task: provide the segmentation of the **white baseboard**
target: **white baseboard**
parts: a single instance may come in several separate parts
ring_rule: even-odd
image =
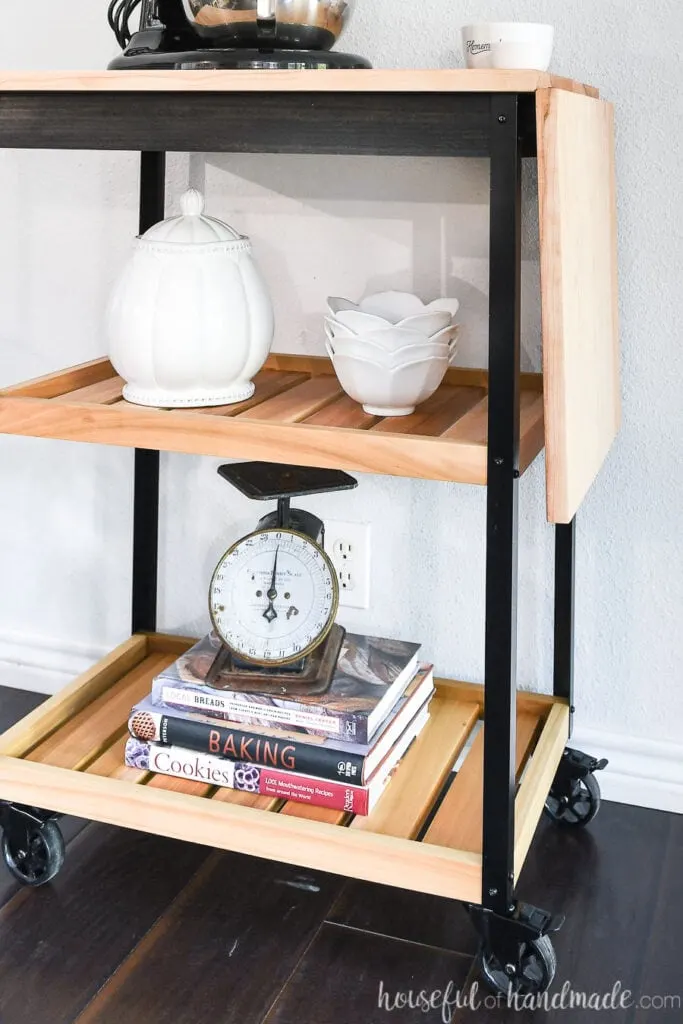
[[[600,758],[607,757],[610,765],[599,777],[603,797],[608,800],[683,814],[683,745],[606,732],[580,726],[572,737],[571,745]],[[108,648],[18,634],[0,634],[0,685],[52,695],[106,654]]]
[[[108,653],[108,648],[101,646],[91,646],[74,642],[57,641],[51,638],[31,636],[17,633],[0,634],[0,685],[50,695],[56,693],[76,676],[85,671]]]
[[[683,813],[683,745],[675,743],[628,736],[580,726],[572,737],[570,745],[599,758],[607,758],[609,762],[607,767],[598,777],[603,797],[611,801],[678,813]]]

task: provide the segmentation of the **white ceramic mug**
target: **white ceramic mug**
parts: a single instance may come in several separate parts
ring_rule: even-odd
[[[469,69],[498,69],[547,71],[551,60],[554,38],[554,28],[550,24],[514,23],[485,23],[466,26],[462,29],[462,44],[466,65]]]

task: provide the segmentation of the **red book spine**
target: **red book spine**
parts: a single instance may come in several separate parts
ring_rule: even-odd
[[[369,793],[367,788],[346,786],[342,783],[312,778],[264,768],[261,772],[259,791],[262,795],[280,798],[359,815],[369,815]]]

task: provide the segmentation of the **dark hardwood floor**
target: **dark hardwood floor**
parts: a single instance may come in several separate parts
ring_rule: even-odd
[[[457,904],[330,876],[100,825],[71,820],[63,823],[69,844],[65,867],[53,884],[37,891],[19,889],[0,863],[0,1024],[261,1024],[416,1024],[420,1021],[547,1021],[580,1024],[603,1019],[638,1024],[683,1022],[682,1005],[657,1008],[639,1002],[683,995],[680,924],[683,913],[683,819],[677,816],[607,803],[589,830],[572,833],[541,823],[525,868],[519,896],[568,917],[555,942],[560,964],[553,992],[559,995],[565,982],[576,992],[609,994],[616,984],[632,992],[629,1008],[599,1013],[591,1009],[460,1008],[449,1014],[457,989],[471,990],[477,942],[462,908]],[[37,696],[0,688],[0,730],[7,727],[41,701]],[[449,993],[433,999],[432,1007],[401,1005],[410,993]]]

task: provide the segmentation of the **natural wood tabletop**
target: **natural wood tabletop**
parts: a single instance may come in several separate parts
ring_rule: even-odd
[[[14,71],[0,72],[0,92],[33,92],[54,91],[77,92],[232,92],[510,92],[534,92],[540,89],[556,88],[597,97],[599,90],[567,78],[536,71],[441,69],[399,70],[389,69],[353,70],[316,71],[304,70],[255,70],[57,71]]]

